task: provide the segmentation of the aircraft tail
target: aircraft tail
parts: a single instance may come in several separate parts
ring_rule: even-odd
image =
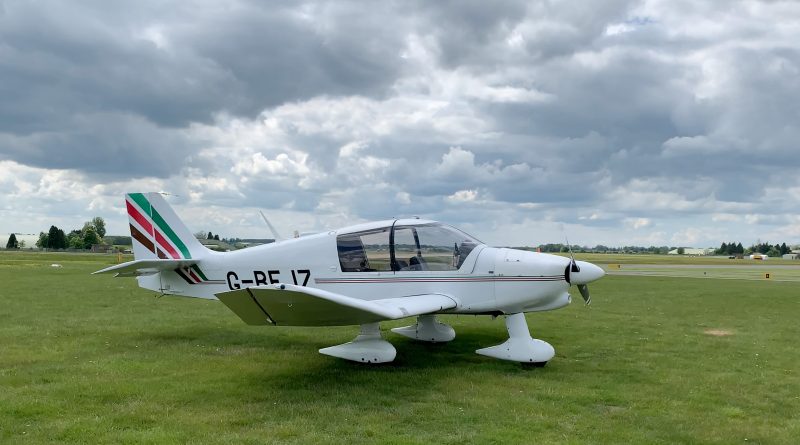
[[[199,259],[211,252],[200,243],[159,193],[131,193],[126,195],[126,204],[132,240],[134,257],[136,260],[159,259],[169,259],[184,260]]]

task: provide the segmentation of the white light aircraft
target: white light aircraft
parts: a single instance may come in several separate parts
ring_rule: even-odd
[[[588,305],[590,299],[587,284],[604,276],[604,271],[593,264],[564,257],[504,248],[489,247],[463,232],[445,224],[423,219],[396,219],[363,224],[230,252],[214,252],[202,246],[159,193],[132,193],[125,196],[135,260],[95,272],[137,278],[139,286],[166,294],[220,300],[248,325],[303,326],[360,325],[360,333],[352,342],[320,349],[320,353],[349,360],[368,363],[392,362],[397,350],[381,336],[379,322],[417,316],[416,324],[391,330],[397,334],[426,342],[447,342],[456,338],[453,328],[436,320],[436,314],[504,315],[509,339],[502,344],[475,351],[485,356],[542,366],[554,356],[553,346],[530,335],[524,313],[558,309],[570,304],[569,287],[575,284]]]

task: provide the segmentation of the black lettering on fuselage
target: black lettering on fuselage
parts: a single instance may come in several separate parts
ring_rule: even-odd
[[[227,282],[230,290],[240,289],[241,287],[239,283],[238,282],[238,277],[236,273],[230,270],[227,274]]]
[[[268,284],[267,282],[267,278],[264,272],[259,270],[255,270],[257,271],[254,271],[255,284],[256,286],[260,285],[264,285]]]
[[[253,270],[252,274],[253,279],[240,279],[238,274],[234,271],[227,272],[227,284],[230,290],[238,290],[249,285],[253,285],[258,286],[270,284],[276,284],[280,283],[281,270],[270,270],[266,271],[260,270]],[[292,281],[295,285],[307,286],[310,279],[311,271],[308,269],[303,269],[295,270],[290,270]]]
[[[306,269],[303,269],[296,271],[300,274],[304,274],[305,276],[304,280],[303,281],[302,286],[306,286],[309,280],[311,274],[310,270]]]

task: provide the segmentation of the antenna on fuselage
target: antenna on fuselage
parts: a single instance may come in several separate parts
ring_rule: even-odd
[[[276,230],[262,211],[259,211],[260,214],[264,221],[271,231],[276,241],[281,241],[284,239]]]

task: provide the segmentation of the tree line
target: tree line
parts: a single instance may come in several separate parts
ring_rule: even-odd
[[[95,217],[92,220],[85,222],[82,228],[73,230],[68,233],[52,224],[48,232],[40,232],[39,237],[36,243],[36,247],[51,249],[91,249],[92,245],[101,244],[106,233],[105,223],[102,217]]]
[[[540,244],[537,248],[540,252],[553,253],[565,253],[571,251],[575,253],[624,253],[647,254],[666,254],[670,251],[676,249],[676,247],[663,246],[652,246],[648,247],[636,246],[611,247],[603,245],[598,245],[594,247],[581,246],[577,245],[569,245],[558,243],[551,243],[547,244]],[[741,255],[755,253],[765,254],[771,257],[778,257],[786,254],[791,253],[791,248],[785,243],[772,245],[766,242],[759,242],[747,248],[744,247],[741,242],[723,242],[719,248],[714,250],[716,255]],[[677,247],[679,254],[683,254],[685,249],[682,247]]]
[[[634,246],[612,247],[601,245],[593,247],[574,245],[570,245],[558,243],[549,243],[547,244],[540,244],[537,248],[540,252],[551,253],[563,253],[571,251],[574,253],[625,253],[648,254],[666,254],[671,250],[675,249],[674,247],[664,246],[648,246],[650,247]]]
[[[753,253],[762,254],[772,257],[778,257],[786,254],[791,253],[791,248],[785,243],[772,245],[767,242],[762,243],[760,241],[746,249],[744,249],[741,243],[722,243],[719,249],[715,250],[717,254],[733,255],[740,254],[749,254]]]

